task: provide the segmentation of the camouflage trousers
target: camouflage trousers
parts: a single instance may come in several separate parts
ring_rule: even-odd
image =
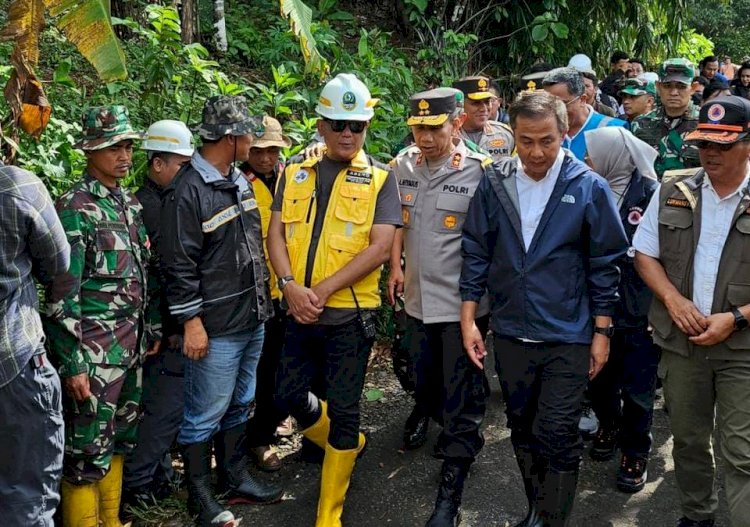
[[[67,395],[64,402],[65,436],[65,452],[63,464],[63,478],[75,484],[93,483],[100,480],[108,473],[113,454],[125,454],[135,448],[140,411],[140,404],[142,385],[142,370],[140,366],[131,367],[101,364],[90,364],[89,369],[90,390],[93,395],[85,401],[79,403]]]

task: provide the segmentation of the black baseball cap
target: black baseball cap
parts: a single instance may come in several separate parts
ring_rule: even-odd
[[[723,144],[730,144],[744,139],[750,132],[750,101],[742,97],[736,96],[723,96],[712,100],[701,108],[697,128],[685,137],[685,141],[706,141]]]

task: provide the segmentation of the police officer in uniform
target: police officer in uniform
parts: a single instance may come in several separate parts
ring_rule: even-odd
[[[488,387],[483,371],[471,364],[462,347],[460,320],[460,297],[458,286],[461,269],[461,229],[474,190],[492,164],[490,156],[468,150],[462,139],[457,138],[464,116],[456,101],[456,89],[440,88],[416,94],[410,98],[410,113],[408,121],[417,144],[397,155],[394,166],[401,192],[403,229],[397,232],[391,256],[391,272],[388,282],[389,299],[393,303],[398,292],[405,291],[406,328],[402,342],[409,350],[415,374],[415,407],[407,422],[405,442],[414,441],[420,430],[419,442],[423,444],[426,425],[412,431],[411,425],[425,420],[421,416],[429,415],[444,426],[435,449],[435,456],[444,460],[435,510],[427,523],[428,527],[455,526],[464,482],[470,466],[484,443],[479,427],[483,418]],[[487,298],[483,298],[476,322],[486,336],[489,309]],[[404,275],[400,265],[402,249],[405,253],[406,270]]]
[[[365,133],[377,103],[363,83],[352,74],[340,74],[323,87],[316,110],[319,116],[318,131],[325,141],[325,153],[287,166],[277,188],[268,235],[268,251],[290,314],[278,377],[279,398],[287,405],[308,439],[325,450],[316,523],[316,527],[340,527],[344,501],[356,460],[365,445],[364,435],[359,432],[359,405],[368,358],[375,335],[374,312],[381,304],[378,286],[382,264],[388,260],[396,229],[401,223],[397,181],[392,172],[366,154],[363,149]],[[309,390],[317,373],[317,356],[325,359],[325,402]]]
[[[658,70],[659,80],[656,84],[660,104],[652,111],[635,119],[631,124],[631,130],[634,135],[656,149],[659,155],[654,164],[660,181],[665,171],[691,168],[700,166],[697,148],[684,143],[684,137],[697,127],[699,109],[691,100],[691,88],[695,74],[693,66],[687,59],[674,58],[664,61]]]
[[[465,140],[469,140],[491,155],[495,161],[511,155],[515,147],[513,133],[509,125],[495,121],[490,120],[491,99],[496,96],[490,91],[490,79],[480,76],[463,78],[453,83],[452,87],[463,92],[465,98],[464,107],[466,118],[460,132],[460,137]]]

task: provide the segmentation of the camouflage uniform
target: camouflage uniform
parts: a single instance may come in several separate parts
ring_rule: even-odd
[[[88,173],[57,201],[56,208],[71,247],[71,264],[68,272],[55,280],[48,293],[45,326],[50,352],[58,366],[62,378],[88,373],[92,397],[81,403],[68,396],[64,400],[66,440],[65,444],[64,477],[74,483],[96,482],[108,472],[113,453],[124,453],[134,446],[138,421],[141,384],[140,358],[144,348],[144,312],[146,304],[146,263],[149,258],[149,241],[141,217],[141,206],[133,195],[122,187],[118,196]],[[86,133],[79,146],[85,150],[99,149],[138,135],[123,126],[122,116],[110,108],[88,113]],[[101,129],[110,129],[109,137],[101,137]]]
[[[698,122],[699,108],[690,102],[684,114],[676,118],[669,117],[661,105],[657,106],[655,110],[637,118],[631,124],[631,132],[637,137],[655,148],[658,152],[658,157],[653,165],[660,181],[665,171],[699,167],[700,163],[697,148],[693,145],[685,145],[684,140],[686,135],[697,127]],[[664,61],[658,69],[659,81],[663,83],[680,83],[687,88],[692,82],[695,72],[693,66],[688,60],[680,58],[672,58]]]
[[[699,108],[691,102],[683,116],[674,119],[667,116],[661,106],[650,112],[634,120],[631,124],[631,130],[634,135],[656,149],[659,155],[653,165],[660,180],[665,171],[678,169],[699,167],[700,163],[697,148],[684,144],[684,137],[697,127]]]

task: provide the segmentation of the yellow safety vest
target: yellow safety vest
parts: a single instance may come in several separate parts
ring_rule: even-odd
[[[270,277],[270,281],[269,286],[272,299],[277,300],[281,298],[281,292],[278,288],[277,277],[270,263],[267,245],[267,237],[271,215],[271,207],[273,200],[273,196],[271,192],[262,180],[250,172],[247,177],[252,185],[258,207],[260,213],[264,253]]]
[[[389,172],[372,164],[363,150],[360,150],[348,167],[339,172],[334,183],[313,262],[310,287],[333,275],[347,264],[359,253],[369,246],[369,239],[374,217],[378,194],[387,178]],[[299,163],[293,163],[286,167],[284,174],[285,180],[281,218],[284,225],[286,245],[295,282],[305,284],[307,261],[317,209],[315,201],[316,189],[316,167],[321,158],[311,158]],[[378,285],[381,271],[379,267],[352,286],[361,308],[377,308],[381,302]],[[356,308],[352,292],[348,287],[332,294],[326,303],[326,307],[341,308]]]

